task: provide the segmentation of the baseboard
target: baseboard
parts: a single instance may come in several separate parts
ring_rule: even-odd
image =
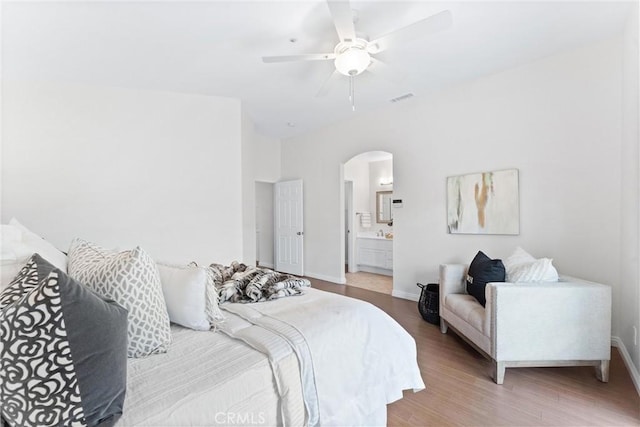
[[[411,293],[394,289],[392,292],[392,296],[395,297],[413,301],[419,301],[420,295],[418,294]]]
[[[391,270],[374,267],[362,265],[358,266],[359,271],[388,276],[393,277],[393,271]]]
[[[259,265],[261,267],[265,267],[267,268],[274,269],[274,264],[270,263],[263,262],[259,262],[258,266]]]
[[[616,336],[611,336],[611,342],[612,346],[618,348],[621,355],[634,384],[635,388],[640,396],[640,374],[637,368],[634,364],[630,355],[626,348],[625,344],[620,338]]]
[[[346,279],[344,278],[338,278],[321,274],[313,273],[308,271],[304,273],[305,276],[329,282],[339,284],[346,284]]]

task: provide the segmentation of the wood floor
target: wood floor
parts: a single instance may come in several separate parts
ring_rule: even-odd
[[[597,382],[592,367],[534,368],[507,369],[503,385],[496,385],[489,377],[491,364],[452,332],[441,334],[438,327],[427,323],[420,316],[415,302],[396,298],[377,292],[310,279],[313,287],[368,301],[388,313],[414,337],[417,343],[418,359],[426,389],[417,393],[405,392],[404,398],[388,406],[388,425],[393,426],[577,426],[613,426],[617,425],[640,426],[640,399],[617,349],[613,348],[609,383]]]

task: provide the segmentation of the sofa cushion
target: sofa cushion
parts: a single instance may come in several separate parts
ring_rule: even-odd
[[[485,323],[485,310],[472,295],[462,294],[448,294],[445,299],[445,305],[453,312],[481,333],[486,334],[488,327]]]
[[[491,259],[480,250],[474,258],[469,267],[466,279],[467,284],[466,288],[468,293],[476,298],[479,303],[484,307],[486,302],[485,297],[485,288],[487,283],[492,282],[505,282],[505,268],[501,260],[497,259]]]

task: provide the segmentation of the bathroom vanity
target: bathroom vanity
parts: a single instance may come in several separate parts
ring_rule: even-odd
[[[393,239],[382,236],[378,236],[374,233],[359,233],[357,237],[357,258],[358,270],[367,272],[392,276],[393,274]]]

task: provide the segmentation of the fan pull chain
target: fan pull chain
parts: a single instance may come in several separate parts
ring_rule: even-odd
[[[355,93],[354,76],[350,74],[349,79],[349,99],[351,102],[352,107],[352,111],[355,111]]]

